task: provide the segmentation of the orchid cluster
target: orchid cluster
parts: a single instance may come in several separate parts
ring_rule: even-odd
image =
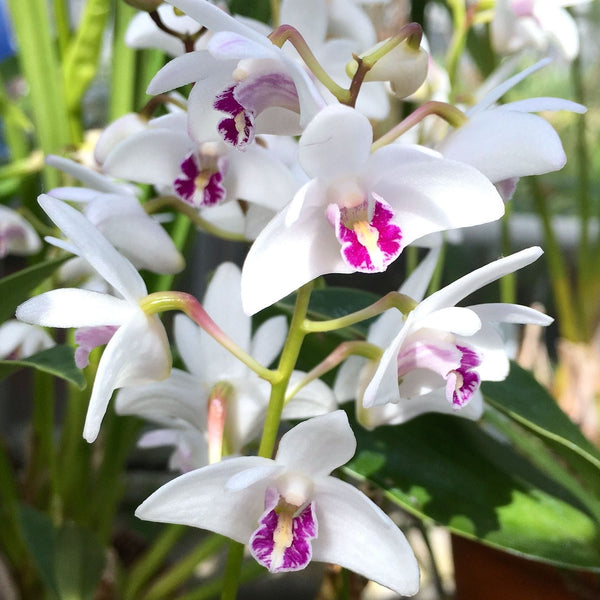
[[[537,245],[496,259],[442,287],[435,283],[448,240],[461,240],[461,230],[501,220],[521,177],[559,171],[567,161],[559,136],[546,118],[550,112],[585,113],[582,104],[546,96],[502,103],[504,95],[548,64],[544,59],[492,87],[470,108],[434,98],[418,105],[404,101],[404,119],[397,118],[397,105],[428,85],[428,59],[420,26],[412,22],[380,41],[363,2],[350,0],[283,0],[272,3],[272,25],[229,14],[224,6],[204,0],[134,1],[141,11],[131,22],[125,39],[132,47],[157,47],[172,57],[153,77],[146,92],[153,97],[141,110],[120,116],[104,129],[94,145],[92,166],[57,156],[47,156],[46,165],[62,173],[70,184],[48,189],[37,201],[56,228],[45,239],[62,261],[55,274],[56,289],[46,289],[20,304],[14,321],[0,327],[0,340],[25,334],[21,327],[37,326],[22,350],[27,356],[54,343],[40,327],[74,329],[74,364],[94,378],[82,435],[88,443],[96,442],[113,395],[115,413],[143,418],[147,426],[138,441],[139,448],[170,447],[169,468],[178,474],[144,501],[134,514],[141,519],[196,527],[231,538],[230,559],[242,544],[254,559],[272,573],[303,570],[312,560],[339,565],[408,597],[419,590],[419,565],[403,532],[381,506],[337,471],[356,454],[355,429],[397,425],[432,411],[477,422],[485,410],[482,382],[501,382],[509,375],[511,357],[503,333],[507,324],[549,325],[553,320],[540,311],[511,302],[463,304],[465,299],[485,286],[532,264],[543,252]],[[181,243],[171,236],[173,214],[185,232],[245,243],[249,248],[242,267],[226,261],[215,268],[202,300],[168,286],[186,266]],[[423,259],[383,297],[355,309],[321,314],[312,310],[311,296],[333,274],[399,274],[398,264],[410,253]],[[544,2],[498,2],[491,38],[508,51],[516,51],[526,33],[542,43],[527,22],[508,39],[509,20],[531,14],[531,21],[549,28],[565,16],[556,2],[551,16]],[[19,216],[1,206],[0,252],[35,253],[41,248],[37,233]],[[332,337],[337,345],[301,369],[298,362],[307,338],[348,332],[357,323],[366,328],[364,338]],[[0,346],[4,356],[16,356],[18,341]],[[158,315],[178,310],[168,328]],[[572,37],[562,48],[570,56],[576,51]],[[228,575],[236,582],[239,574],[228,565]]]

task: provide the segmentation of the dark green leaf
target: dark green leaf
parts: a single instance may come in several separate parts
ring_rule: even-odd
[[[63,257],[37,264],[0,279],[0,323],[13,316],[17,306],[27,299],[31,291],[53,273],[67,258]]]
[[[501,382],[486,382],[481,386],[487,400],[490,404],[537,434],[563,445],[592,463],[600,470],[600,453],[585,437],[578,428],[559,407],[555,400],[545,388],[538,383],[530,373],[513,362],[508,379]]]
[[[104,549],[92,533],[69,522],[58,531],[54,561],[55,575],[60,598],[78,600],[93,600],[105,563]]]
[[[42,371],[64,379],[72,383],[81,389],[85,388],[86,383],[82,371],[76,367],[74,360],[74,351],[70,346],[58,345],[42,351],[24,359],[16,360],[4,360],[0,361],[0,380],[1,380],[24,367],[32,367]]]
[[[451,416],[439,415],[425,415],[401,426],[379,428],[372,433],[355,426],[358,448],[356,456],[346,468],[351,473],[367,479],[385,490],[389,498],[420,518],[431,518],[457,534],[478,539],[487,544],[535,559],[562,566],[582,568],[600,571],[600,539],[597,524],[586,513],[578,499],[561,486],[544,475],[508,445],[487,434],[475,423]]]
[[[54,597],[59,598],[58,588],[54,570],[54,561],[57,533],[51,520],[43,513],[29,506],[23,505],[20,510],[21,526],[26,543],[35,565],[46,588]]]

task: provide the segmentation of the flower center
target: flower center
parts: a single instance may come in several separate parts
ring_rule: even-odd
[[[259,527],[252,535],[249,543],[250,551],[256,560],[271,572],[293,571],[303,569],[310,562],[312,555],[312,549],[310,540],[317,537],[318,526],[313,502],[298,505],[290,502],[274,487],[266,489],[265,498],[265,510],[259,521]]]
[[[226,191],[222,184],[227,166],[225,157],[220,156],[211,148],[203,148],[211,145],[205,144],[200,152],[188,154],[181,163],[181,174],[175,179],[173,184],[175,191],[182,200],[196,208],[215,206],[225,199]]]
[[[356,270],[362,272],[382,272],[399,255],[402,249],[402,233],[400,228],[393,220],[395,216],[389,204],[376,194],[372,193],[370,199],[363,196],[357,199],[357,194],[353,193],[345,197],[345,202],[341,204],[336,202],[329,205],[326,212],[327,218],[334,228],[336,236],[341,245],[341,254],[345,262]]]

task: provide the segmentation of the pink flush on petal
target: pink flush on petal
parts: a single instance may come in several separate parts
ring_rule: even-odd
[[[519,17],[533,16],[534,0],[512,0],[511,7],[515,15]]]
[[[249,542],[250,551],[256,560],[271,572],[295,571],[305,568],[312,558],[312,549],[310,540],[316,537],[318,529],[316,516],[312,502],[303,507],[294,506],[285,501],[274,488],[268,488],[265,497],[265,510],[259,521],[259,527],[253,534]]]
[[[224,176],[225,164],[225,159],[221,157],[217,158],[210,153],[189,153],[181,164],[181,175],[175,179],[173,184],[175,191],[182,200],[196,208],[215,206],[225,198],[226,190],[222,184]]]
[[[447,375],[446,396],[448,400],[454,408],[459,409],[466,405],[470,400],[474,393],[479,387],[481,379],[478,373],[473,370],[481,364],[481,360],[475,351],[467,347],[456,345],[457,349],[462,353],[458,369],[452,371]]]
[[[385,270],[389,264],[398,257],[402,250],[402,233],[400,227],[393,222],[394,213],[390,206],[380,197],[374,194],[373,215],[369,218],[369,207],[367,198],[358,206],[346,207],[335,204],[328,205],[327,216],[335,230],[336,236],[342,246],[341,251],[344,261],[359,272],[380,272]]]
[[[75,342],[79,345],[75,352],[75,362],[77,367],[81,369],[85,367],[89,364],[89,354],[94,348],[108,343],[118,329],[118,326],[100,326],[96,327],[83,327],[76,330],[75,335]]]

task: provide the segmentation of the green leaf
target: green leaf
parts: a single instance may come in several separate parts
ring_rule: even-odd
[[[56,549],[54,559],[54,568],[60,600],[93,600],[105,563],[105,556],[103,547],[92,533],[69,522],[59,530],[56,539]]]
[[[56,270],[66,259],[65,257],[55,259],[43,262],[21,270],[4,278],[0,279],[0,323],[12,317],[18,305],[27,299],[31,291],[40,284]]]
[[[482,386],[482,390],[488,402],[497,409],[537,434],[564,446],[587,460],[600,470],[600,453],[586,437],[582,434],[580,430],[558,406],[555,400],[546,389],[537,382],[531,373],[512,363],[510,373],[507,379],[501,382],[485,382]]]
[[[358,448],[356,456],[345,468],[348,472],[370,481],[385,490],[388,497],[414,515],[434,520],[456,533],[517,554],[564,567],[583,568],[600,572],[600,534],[597,524],[586,513],[579,500],[555,482],[549,479],[508,445],[487,434],[475,423],[451,416],[430,414],[422,416],[401,426],[381,427],[371,433],[355,426]]]
[[[58,345],[42,351],[26,358],[18,360],[0,360],[0,381],[23,367],[31,367],[64,379],[75,385],[80,389],[84,389],[86,385],[85,379],[81,370],[76,367],[74,360],[74,352],[73,348],[63,345]]]
[[[54,597],[59,598],[57,583],[54,570],[54,557],[57,533],[51,520],[43,513],[29,506],[23,505],[20,510],[20,518],[22,531],[29,551],[38,570],[45,587]]]

